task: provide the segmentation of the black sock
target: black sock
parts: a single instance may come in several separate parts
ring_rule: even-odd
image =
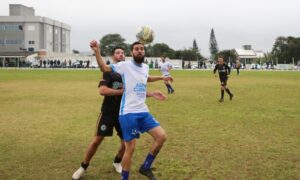
[[[120,163],[122,160],[122,158],[119,158],[117,155],[114,160],[114,163]]]
[[[171,91],[175,91],[174,90],[170,84],[169,85],[169,86],[171,90]]]
[[[168,84],[165,84],[168,90],[169,93],[170,91],[170,89]]]
[[[89,163],[85,164],[83,161],[81,164],[81,167],[85,169],[86,171],[87,167],[88,169]]]
[[[226,87],[226,92],[231,96],[232,95],[229,89],[227,88]]]
[[[221,99],[225,98],[224,97],[224,90],[222,88],[221,93]]]

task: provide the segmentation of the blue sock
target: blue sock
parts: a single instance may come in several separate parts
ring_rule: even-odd
[[[155,158],[155,156],[154,156],[149,153],[146,158],[146,159],[143,164],[142,167],[144,169],[150,169],[151,166]]]
[[[129,171],[126,171],[122,170],[122,176],[121,180],[128,180],[129,176]]]

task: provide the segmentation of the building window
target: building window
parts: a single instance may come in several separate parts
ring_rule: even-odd
[[[0,25],[0,31],[5,31],[5,25]]]
[[[16,24],[1,24],[0,27],[0,31],[12,31],[10,32],[22,31],[23,29],[22,25]]]
[[[33,52],[34,50],[34,48],[33,47],[29,47],[28,50],[29,52]]]
[[[29,41],[29,44],[35,44],[35,41]]]
[[[23,44],[21,43],[24,41],[21,40],[5,40],[4,44],[11,45]]]
[[[31,25],[28,26],[28,31],[35,31],[35,26]]]

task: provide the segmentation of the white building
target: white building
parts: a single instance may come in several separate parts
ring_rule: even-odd
[[[242,49],[234,49],[237,56],[241,63],[246,64],[256,63],[260,58],[264,57],[264,52],[261,50],[256,50],[252,49],[251,45],[246,45],[242,47],[244,48]]]
[[[0,16],[0,61],[8,61],[13,60],[17,58],[24,58],[33,53],[43,50],[49,52],[66,53],[70,53],[70,33],[71,29],[70,25],[45,17],[35,16],[35,12],[34,8],[25,6],[20,4],[9,4],[9,16]]]

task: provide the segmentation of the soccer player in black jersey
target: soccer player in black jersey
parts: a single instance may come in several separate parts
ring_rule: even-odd
[[[116,171],[120,173],[122,172],[121,160],[125,151],[125,145],[123,139],[121,128],[118,120],[120,104],[123,92],[122,78],[120,74],[113,72],[104,72],[103,75],[103,80],[100,81],[98,87],[99,87],[100,95],[105,96],[102,105],[100,114],[97,121],[96,127],[96,131],[95,135],[86,152],[83,160],[79,169],[73,174],[72,179],[78,179],[82,176],[89,165],[90,161],[97,150],[98,146],[99,146],[106,136],[113,136],[113,128],[115,128],[119,137],[121,142],[120,147],[116,155],[114,160],[113,165]],[[125,59],[124,49],[120,47],[115,47],[112,51],[112,58],[115,64]]]
[[[230,68],[227,64],[224,63],[224,60],[222,56],[219,56],[218,59],[218,65],[217,63],[213,71],[214,73],[215,74],[218,69],[219,74],[219,78],[221,83],[221,97],[219,101],[219,102],[223,102],[224,100],[224,91],[227,90],[225,91],[229,94],[230,100],[232,100],[234,95],[233,95],[227,87],[227,81],[230,74],[231,69]]]

